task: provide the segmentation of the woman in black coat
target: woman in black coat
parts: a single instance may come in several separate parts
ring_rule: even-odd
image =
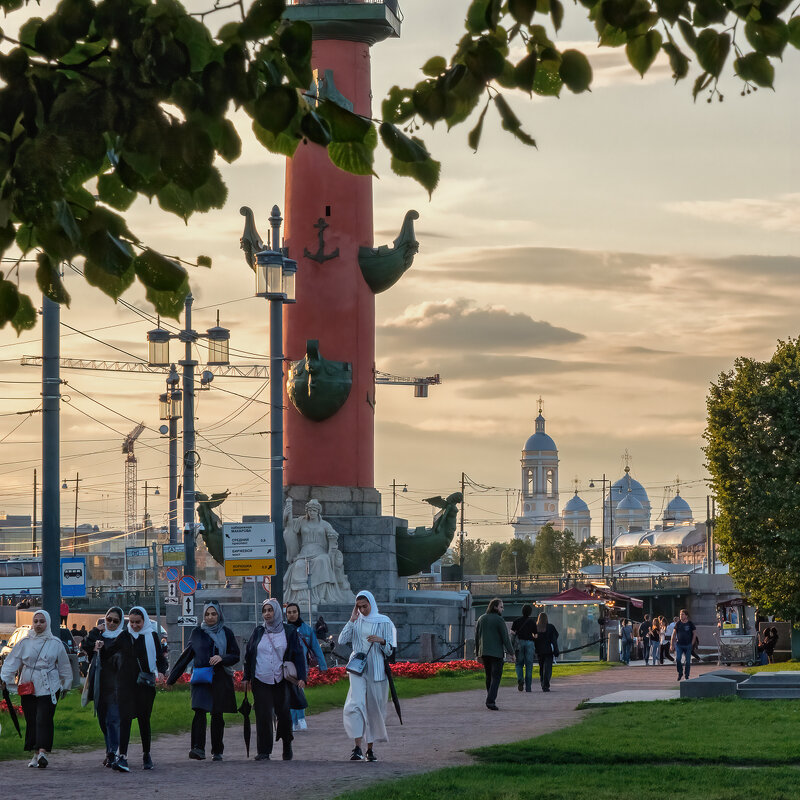
[[[102,619],[98,620],[98,626],[92,629],[81,644],[91,663],[93,659],[99,658],[100,671],[98,701],[95,711],[106,744],[106,757],[102,765],[111,768],[116,759],[120,736],[120,718],[117,694],[118,671],[121,658],[118,654],[118,647],[124,628],[124,611],[116,606],[110,608]],[[96,681],[96,670],[92,674]]]
[[[559,635],[554,625],[550,624],[546,613],[542,612],[538,615],[534,640],[538,659],[541,688],[543,692],[549,692],[553,665],[553,659],[559,655],[557,640]]]
[[[256,721],[257,743],[256,761],[269,760],[273,745],[273,713],[277,718],[277,728],[276,739],[283,741],[283,760],[291,760],[293,756],[292,743],[293,736],[290,708],[300,709],[308,707],[303,692],[307,678],[305,653],[299,640],[296,627],[283,623],[282,608],[276,599],[268,599],[262,605],[263,624],[257,626],[248,642],[244,662],[244,677],[247,689],[252,688]],[[285,661],[294,664],[296,675],[296,683],[286,678]]]
[[[195,713],[192,725],[189,759],[204,760],[207,723],[207,713],[211,713],[211,749],[213,761],[223,761],[224,713],[236,713],[237,709],[232,673],[233,667],[240,659],[240,650],[232,631],[223,624],[224,620],[219,602],[209,601],[203,608],[203,623],[193,630],[188,644],[167,678],[167,684],[172,685],[180,678],[189,663],[193,661],[193,669],[191,685],[191,706]]]
[[[143,752],[143,768],[147,770],[154,768],[150,754],[151,738],[150,720],[155,694],[156,673],[164,673],[168,668],[155,627],[142,607],[136,606],[129,611],[129,621],[125,631],[119,637],[120,660],[117,687],[120,716],[120,736],[119,755],[113,765],[116,771],[129,772],[127,754],[132,720],[137,718]]]

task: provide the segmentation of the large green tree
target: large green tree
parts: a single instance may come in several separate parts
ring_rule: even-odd
[[[592,70],[584,53],[553,41],[566,13],[561,0],[473,0],[466,8],[465,31],[450,56],[434,55],[422,65],[423,79],[412,87],[394,86],[381,105],[379,120],[361,117],[327,99],[319,103],[309,97],[312,33],[307,23],[283,20],[287,0],[192,1],[190,14],[177,0],[62,0],[48,18],[21,17],[30,0],[0,0],[6,18],[0,39],[0,254],[16,244],[23,254],[36,253],[38,287],[55,302],[70,302],[59,275],[59,262],[78,260],[89,283],[116,299],[138,279],[158,312],[177,317],[189,288],[186,270],[177,260],[163,257],[129,227],[123,214],[139,195],[156,200],[161,208],[182,218],[223,206],[228,193],[214,160],[236,161],[242,144],[230,117],[234,109],[244,109],[260,142],[275,153],[291,156],[300,142],[325,148],[334,164],[357,174],[370,174],[379,137],[391,153],[394,172],[415,178],[430,192],[438,185],[440,166],[416,135],[422,124],[455,126],[475,117],[467,141],[476,150],[490,108],[504,129],[526,145],[535,145],[508,100],[513,93],[557,97],[565,88],[578,94],[591,88]],[[774,65],[789,44],[800,48],[800,18],[787,0],[581,0],[568,13],[583,13],[594,23],[600,46],[624,48],[630,64],[644,76],[660,52],[667,54],[677,82],[688,76],[695,62],[693,96],[722,97],[717,85],[725,69],[735,72],[743,93],[774,84]],[[36,325],[33,302],[18,291],[17,281],[0,278],[0,328],[10,321],[18,333]],[[217,10],[238,11],[239,19],[216,27]]]
[[[673,558],[673,553],[671,549],[664,547],[657,547],[653,548],[639,545],[628,549],[625,553],[623,563],[629,563],[641,561],[657,561],[671,563]]]
[[[706,458],[719,509],[715,533],[720,555],[728,563],[735,582],[763,611],[792,620],[800,619],[800,340],[780,341],[772,359],[765,361],[738,357],[732,370],[721,374],[710,390],[707,400]]]

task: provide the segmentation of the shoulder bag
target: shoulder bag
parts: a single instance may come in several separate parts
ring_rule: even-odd
[[[203,684],[212,684],[213,680],[214,667],[210,665],[202,667],[193,667],[190,684],[194,685]],[[218,654],[218,649],[214,644],[212,652],[212,656]]]
[[[319,661],[316,655],[313,651],[311,641],[306,639],[300,632],[298,628],[297,632],[306,649],[306,659],[308,667],[319,668]]]
[[[372,642],[366,653],[360,652],[354,653],[346,666],[346,671],[358,675],[362,675],[367,667],[367,659],[369,652],[374,644],[374,642]]]
[[[31,681],[23,682],[17,684],[17,694],[20,696],[34,695],[35,691],[34,683],[32,679]],[[47,644],[46,640],[37,655],[37,658],[32,668],[30,668],[32,673],[34,671],[44,648]],[[20,677],[22,673],[22,668],[20,668]]]
[[[137,658],[137,664],[139,667],[139,671],[136,682],[138,686],[143,686],[155,689],[155,678],[152,672],[144,671],[141,667],[138,657]]]

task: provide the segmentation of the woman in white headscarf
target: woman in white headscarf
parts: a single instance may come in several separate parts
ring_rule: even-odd
[[[42,610],[35,613],[28,636],[20,640],[4,660],[0,677],[3,685],[11,684],[17,676],[17,685],[26,725],[24,749],[33,752],[29,767],[47,768],[48,754],[52,749],[54,731],[53,720],[58,698],[70,689],[73,677],[68,655],[63,644],[51,631],[51,621],[48,612]]]
[[[155,694],[156,673],[165,673],[168,665],[161,648],[157,630],[142,606],[134,606],[128,613],[129,621],[120,639],[119,650],[121,657],[118,675],[118,699],[120,715],[120,733],[119,754],[113,765],[113,770],[129,772],[127,755],[132,719],[137,718],[141,738],[143,757],[143,768],[147,770],[154,768],[150,754],[151,736],[150,720]]]
[[[347,667],[350,685],[343,712],[344,727],[347,734],[355,743],[349,760],[377,761],[372,743],[388,741],[385,720],[389,689],[385,661],[397,646],[395,626],[387,616],[379,613],[377,604],[372,594],[366,590],[358,593],[352,615],[337,638],[339,643],[351,643],[353,650]],[[366,665],[361,674],[354,673],[351,668],[361,656],[366,656]],[[365,740],[367,745],[366,756],[361,747]]]

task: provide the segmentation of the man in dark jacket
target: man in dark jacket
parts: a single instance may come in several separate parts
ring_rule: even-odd
[[[481,616],[476,623],[475,636],[476,657],[482,661],[485,670],[487,694],[486,701],[486,707],[491,710],[498,710],[496,701],[503,669],[503,659],[505,652],[514,659],[515,655],[506,624],[502,616],[504,607],[502,599],[495,598],[490,601],[487,609],[487,613]]]
[[[650,614],[644,614],[644,621],[640,624],[638,632],[643,653],[643,657],[646,665],[649,665],[650,645],[649,632],[651,627]]]

